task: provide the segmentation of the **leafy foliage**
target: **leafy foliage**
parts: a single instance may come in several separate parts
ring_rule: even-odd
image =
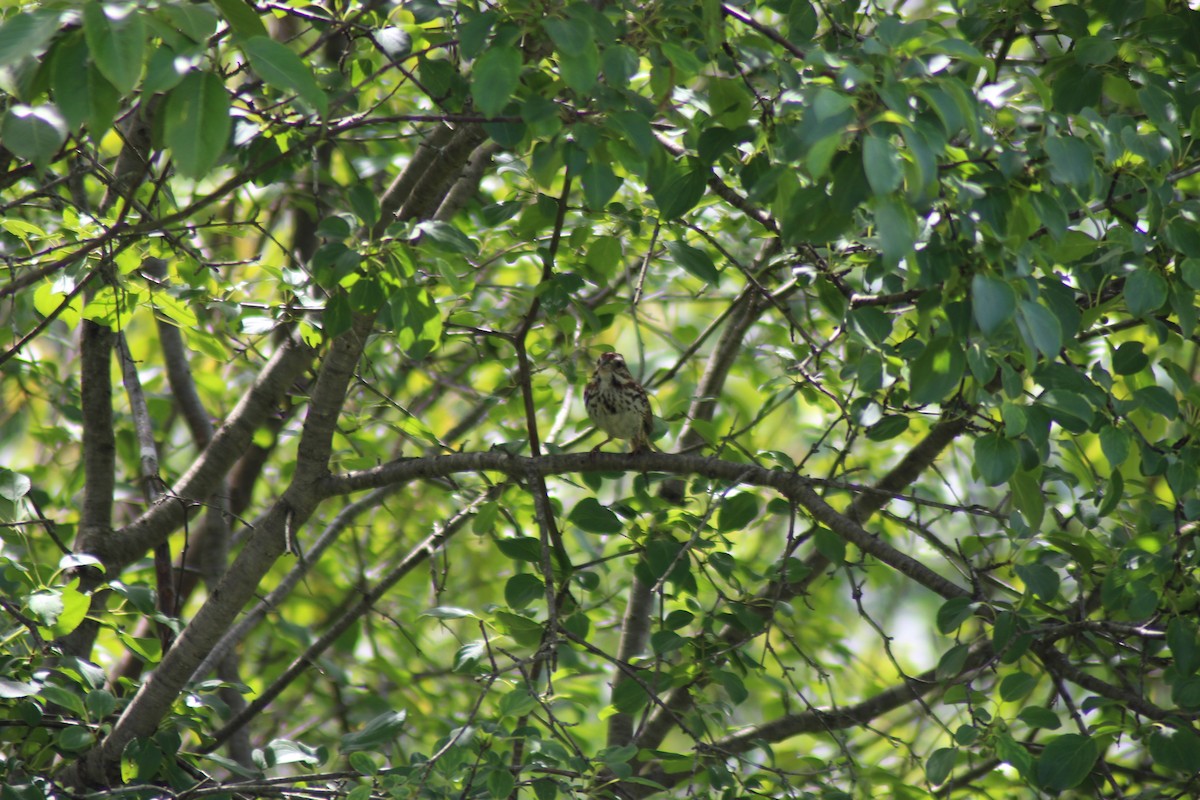
[[[1200,701],[1197,392],[1200,13],[1182,3],[960,4],[661,3],[89,2],[8,7],[0,20],[0,205],[4,327],[0,342],[3,796],[40,799],[74,791],[281,793],[346,797],[955,796],[1054,794],[1181,796],[1194,792]],[[579,395],[596,355],[617,347],[655,398],[657,453],[593,453]]]

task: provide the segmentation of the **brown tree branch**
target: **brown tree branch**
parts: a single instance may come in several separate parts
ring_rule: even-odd
[[[193,505],[204,500],[219,486],[225,474],[248,446],[258,426],[265,421],[310,363],[314,350],[299,342],[288,338],[264,367],[255,382],[214,435],[211,443],[167,494],[132,523],[102,539],[88,542],[84,550],[98,556],[110,575],[119,573],[124,566],[137,559],[180,526]]]
[[[152,734],[198,666],[253,595],[262,578],[283,552],[287,541],[310,516],[320,499],[314,489],[327,472],[333,433],[351,379],[373,323],[373,316],[357,315],[350,329],[333,341],[316,381],[297,451],[297,463],[291,484],[271,508],[221,581],[132,700],[107,736],[68,770],[67,782],[84,785],[111,786],[124,749],[131,740]],[[210,449],[222,438],[219,431]]]

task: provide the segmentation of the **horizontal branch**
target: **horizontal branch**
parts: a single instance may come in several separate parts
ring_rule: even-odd
[[[948,579],[864,529],[861,524],[827,504],[814,489],[810,479],[790,472],[697,455],[658,453],[568,453],[531,458],[516,456],[496,450],[417,458],[400,459],[371,469],[331,476],[320,483],[319,490],[325,497],[421,479],[444,478],[455,474],[474,472],[497,472],[518,479],[531,475],[545,476],[568,473],[610,471],[658,472],[694,476],[773,489],[805,509],[815,521],[912,580],[944,598],[971,597],[971,592]]]

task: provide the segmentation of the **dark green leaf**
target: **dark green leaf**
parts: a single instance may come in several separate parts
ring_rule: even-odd
[[[876,228],[876,236],[881,251],[889,262],[895,263],[909,255],[916,241],[917,233],[916,219],[911,206],[897,197],[889,197],[876,198],[874,205]]]
[[[712,260],[706,251],[691,246],[681,241],[667,241],[666,247],[675,263],[705,283],[715,286],[720,283],[720,274]]]
[[[816,529],[814,536],[814,543],[819,553],[835,565],[840,565],[845,562],[846,548],[846,543],[844,539],[826,527],[821,526]]]
[[[934,751],[927,760],[925,767],[926,778],[930,784],[937,785],[946,781],[956,764],[958,757],[958,750],[954,748],[941,748]]]
[[[989,434],[976,439],[974,445],[975,463],[986,485],[994,486],[1008,481],[1016,471],[1020,459],[1018,447],[1015,442],[997,434]]]
[[[939,403],[956,390],[963,376],[965,364],[965,356],[959,343],[948,337],[939,337],[928,344],[923,352],[910,366],[910,391],[913,402],[922,405],[932,403]]]
[[[270,85],[285,92],[293,92],[324,116],[328,113],[328,98],[317,82],[308,66],[289,48],[265,36],[254,36],[242,42],[242,48],[246,53],[255,72]]]
[[[564,82],[574,91],[582,95],[590,92],[597,82],[600,65],[599,53],[590,27],[583,19],[543,19],[542,24],[554,43],[560,59],[560,69]]]
[[[616,133],[620,139],[630,145],[642,159],[649,158],[654,151],[656,145],[653,130],[647,117],[642,114],[632,110],[621,110],[613,114],[608,118],[607,127]]]
[[[866,430],[867,438],[873,441],[886,441],[902,434],[909,429],[910,422],[906,415],[886,415]]]
[[[972,280],[971,291],[974,317],[985,335],[990,336],[996,332],[1014,316],[1017,306],[1017,296],[1015,290],[1007,281],[977,273]]]
[[[1016,768],[1021,775],[1027,779],[1032,778],[1034,767],[1033,758],[1023,745],[1017,742],[1006,732],[1000,732],[995,738],[996,755],[1002,762],[1007,763]]]
[[[1197,637],[1196,623],[1181,617],[1173,617],[1168,624],[1166,635],[1167,642],[1170,647],[1175,663],[1175,667],[1182,675],[1190,675],[1200,669],[1200,642]]]
[[[1018,307],[1018,325],[1027,343],[1046,356],[1055,356],[1062,347],[1062,330],[1058,319],[1051,311],[1036,302],[1028,300],[1020,300]]]
[[[522,60],[519,49],[513,46],[498,46],[494,44],[476,60],[471,72],[471,94],[482,115],[493,117],[501,113],[520,83]]]
[[[392,743],[404,728],[406,717],[406,710],[388,711],[373,718],[360,730],[350,732],[341,737],[341,749],[342,753],[366,750],[375,750]]]
[[[1027,589],[1042,600],[1050,602],[1055,599],[1059,591],[1060,579],[1057,573],[1049,566],[1038,563],[1026,565],[1018,565],[1014,567],[1014,571],[1025,584]]]
[[[246,39],[257,36],[268,36],[267,30],[258,15],[245,0],[213,0],[214,4],[228,23],[236,37],[240,39]]]
[[[1130,375],[1139,372],[1147,366],[1149,361],[1144,352],[1144,345],[1140,342],[1125,342],[1117,348],[1112,357],[1113,371],[1119,375]]]
[[[1135,391],[1133,397],[1136,402],[1144,409],[1157,414],[1171,420],[1177,419],[1180,413],[1178,402],[1168,390],[1160,386],[1153,385],[1144,387]]]
[[[1007,702],[1015,702],[1026,697],[1037,687],[1038,677],[1019,671],[1003,677],[999,687],[1000,697]]]
[[[161,12],[170,22],[174,28],[182,33],[197,44],[204,44],[216,31],[219,20],[213,10],[205,4],[189,3],[181,4],[166,4],[161,7]]]
[[[121,94],[129,94],[136,85],[142,70],[146,37],[146,31],[138,5],[103,5],[96,0],[90,0],[83,8],[84,31],[92,59],[101,72]]]
[[[224,152],[231,128],[228,97],[223,84],[217,76],[208,72],[191,72],[169,94],[166,101],[164,138],[177,168],[183,175],[198,180],[206,176]]]
[[[568,516],[569,520],[584,532],[603,534],[614,534],[619,533],[624,529],[624,525],[616,514],[610,509],[601,505],[595,498],[589,497],[580,501],[572,510]]]
[[[589,209],[602,210],[621,186],[623,180],[615,174],[607,162],[598,158],[590,158],[581,175],[585,201]]]
[[[1039,785],[1046,790],[1054,792],[1063,791],[1080,785],[1090,772],[1099,755],[1099,749],[1093,739],[1080,734],[1063,734],[1048,743],[1037,760],[1037,777]]]
[[[1071,136],[1047,138],[1045,145],[1052,179],[1059,183],[1065,184],[1082,192],[1089,190],[1093,179],[1093,151],[1083,140]]]
[[[651,187],[651,193],[664,221],[676,219],[697,205],[703,197],[707,186],[708,172],[698,167],[676,171],[656,189]]]
[[[899,188],[903,179],[903,163],[897,150],[889,140],[881,136],[869,135],[863,139],[863,164],[868,181],[875,195],[887,195]]]
[[[759,513],[759,500],[754,494],[746,492],[730,494],[722,503],[717,518],[717,528],[722,532],[738,531],[744,529]]]
[[[541,640],[544,632],[543,625],[535,620],[525,616],[499,610],[494,612],[494,618],[504,631],[520,644],[526,646],[536,646]]]
[[[66,121],[54,106],[46,105],[35,107],[24,105],[15,105],[6,111],[0,131],[0,143],[15,155],[34,164],[40,169],[44,169],[65,142],[68,134]]]
[[[1050,730],[1055,730],[1061,727],[1061,721],[1055,712],[1043,706],[1025,706],[1017,715],[1019,719],[1032,728],[1042,728]]]
[[[1200,737],[1191,731],[1185,729],[1166,733],[1158,731],[1151,734],[1149,744],[1150,753],[1156,765],[1175,771],[1194,775],[1200,762]]]
[[[969,654],[969,646],[965,644],[959,644],[950,648],[940,659],[935,671],[938,680],[946,680],[956,677],[962,672]]]
[[[522,609],[530,603],[539,598],[545,596],[545,588],[542,580],[531,574],[523,573],[512,576],[505,584],[505,601],[508,606],[516,610]]]
[[[514,560],[538,563],[541,559],[541,544],[539,538],[527,536],[519,536],[510,538],[497,539],[496,544],[499,550],[507,557]]]
[[[951,634],[961,626],[972,615],[974,602],[970,597],[958,597],[949,600],[942,604],[937,613],[937,622],[938,630],[944,634]]]
[[[1129,313],[1135,316],[1146,316],[1158,310],[1166,303],[1168,291],[1165,279],[1157,271],[1139,267],[1129,274],[1125,281],[1124,293]]]
[[[39,53],[49,42],[58,28],[59,12],[55,7],[12,15],[0,28],[0,67],[12,65],[27,57]]]
[[[350,205],[356,215],[366,227],[371,227],[379,220],[380,208],[377,196],[368,183],[355,183],[349,188],[348,195]]]

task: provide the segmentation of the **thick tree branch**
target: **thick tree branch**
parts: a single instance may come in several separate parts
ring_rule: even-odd
[[[723,481],[771,488],[805,508],[814,519],[851,543],[942,597],[969,597],[971,593],[863,529],[861,524],[834,509],[817,494],[811,481],[793,473],[704,456],[661,453],[570,453],[531,458],[515,456],[499,451],[488,451],[396,460],[376,468],[330,477],[319,484],[323,497],[420,479],[443,478],[466,472],[494,471],[518,478],[531,474],[544,476],[574,472],[613,471],[655,471],[678,475],[695,475]]]
[[[264,422],[308,366],[313,353],[312,349],[297,341],[288,338],[267,363],[255,382],[218,430],[207,448],[166,495],[131,524],[98,541],[90,541],[85,549],[99,557],[111,574],[117,574],[126,565],[135,560],[179,527],[193,504],[204,500],[219,486],[224,476],[249,445],[258,426]]]
[[[77,762],[67,781],[88,785],[111,785],[125,746],[134,739],[152,734],[198,666],[254,594],[262,578],[284,551],[285,542],[309,518],[319,501],[315,486],[327,471],[333,432],[351,378],[373,323],[373,316],[359,315],[347,332],[333,342],[316,381],[297,451],[297,464],[291,484],[268,512],[222,580],[126,708],[107,737]],[[210,450],[222,437],[219,431]]]

